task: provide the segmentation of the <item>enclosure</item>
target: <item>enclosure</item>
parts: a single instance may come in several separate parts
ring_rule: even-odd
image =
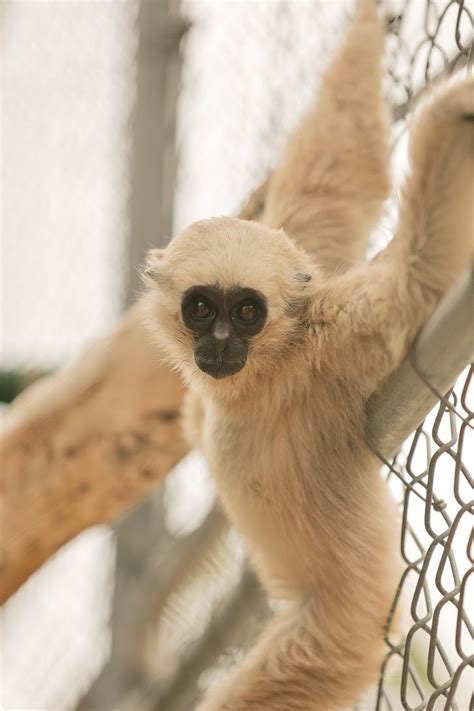
[[[4,401],[42,373],[64,367],[87,344],[113,329],[140,291],[138,271],[147,248],[166,243],[170,236],[193,220],[210,215],[235,214],[246,197],[271,171],[287,134],[295,126],[316,91],[320,76],[345,30],[352,2],[220,0],[77,0],[41,2],[3,2],[0,11],[2,30],[2,384]],[[35,539],[49,522],[20,506],[13,511],[29,530],[26,567],[11,583],[12,594],[2,608],[2,709],[103,709],[185,711],[231,666],[239,661],[277,605],[266,599],[246,561],[245,546],[221,513],[204,461],[180,442],[177,415],[181,394],[167,383],[154,433],[160,464],[138,485],[131,477],[120,492],[106,488],[94,511],[61,507],[63,539],[53,539],[49,552],[90,524],[103,523],[78,534],[49,560]],[[359,709],[468,709],[471,697],[472,637],[472,475],[472,368],[468,365],[473,349],[472,275],[467,273],[420,334],[405,363],[373,404],[367,434],[400,507],[402,556],[406,566],[387,626],[388,652],[379,683]],[[393,174],[398,184],[406,169],[406,122],[414,101],[428,84],[450,73],[471,71],[473,6],[464,0],[382,0],[387,23],[386,88],[393,115]],[[126,390],[131,413],[116,434],[127,477],[144,432],[133,421],[134,387]],[[74,469],[77,452],[72,448],[55,467],[61,475],[61,506],[78,492]],[[372,255],[390,238],[397,210],[394,198],[372,240]],[[57,504],[46,438],[38,470],[50,488],[45,497]],[[18,426],[6,407],[3,464],[13,462],[9,428]],[[29,432],[42,434],[42,402],[27,415]],[[404,611],[403,639],[391,632],[391,620],[397,608]],[[93,458],[84,461],[99,481],[103,473]],[[35,442],[24,439],[24,448],[36,457]],[[100,407],[91,417],[105,417]]]

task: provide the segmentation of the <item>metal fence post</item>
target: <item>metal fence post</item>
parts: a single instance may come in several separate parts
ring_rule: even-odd
[[[147,249],[165,243],[171,234],[177,158],[175,148],[176,105],[179,88],[181,61],[179,46],[188,26],[180,14],[179,0],[140,0],[138,15],[138,40],[136,72],[136,100],[131,129],[130,213],[131,231],[128,256],[129,271],[124,305],[133,303],[140,288],[139,270]],[[157,569],[162,574],[162,565],[157,566],[155,560],[161,547],[166,549],[166,535],[161,508],[161,495],[157,494],[149,499],[122,520],[116,527],[116,579],[112,617],[112,645],[110,659],[100,675],[79,704],[80,709],[104,709],[119,705],[141,682],[140,662],[143,631],[147,624],[151,595],[158,588]]]

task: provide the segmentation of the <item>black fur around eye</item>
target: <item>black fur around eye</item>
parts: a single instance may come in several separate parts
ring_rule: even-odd
[[[189,303],[188,308],[189,313],[193,319],[198,320],[204,320],[210,318],[214,315],[214,310],[208,302],[201,298],[196,298]]]
[[[237,307],[236,312],[236,317],[243,323],[249,325],[254,324],[258,320],[260,313],[259,309],[256,303],[251,301],[247,301]]]

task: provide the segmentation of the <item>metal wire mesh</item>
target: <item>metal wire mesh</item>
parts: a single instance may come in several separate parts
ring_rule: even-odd
[[[421,425],[386,469],[388,481],[397,479],[402,510],[401,552],[405,566],[388,623],[387,643],[389,650],[383,666],[375,705],[377,710],[402,708],[419,711],[423,709],[465,709],[472,703],[467,673],[474,662],[472,651],[473,622],[469,615],[467,590],[473,573],[473,542],[469,516],[473,512],[472,481],[468,460],[472,450],[473,411],[469,401],[473,372],[472,365],[446,397],[439,393],[440,405]],[[405,118],[413,100],[426,85],[442,76],[472,65],[473,8],[463,0],[440,3],[430,0],[417,5],[411,0],[406,0],[403,7],[389,18],[388,70],[394,119],[400,122],[400,133],[405,130]],[[393,621],[408,604],[410,623],[405,622],[405,636],[400,641],[392,631]],[[421,8],[421,30],[417,38],[413,32],[413,16]],[[418,370],[426,388],[432,387]]]
[[[467,677],[461,689],[460,680],[474,662],[472,651],[473,624],[467,604],[470,577],[474,572],[470,515],[474,505],[472,497],[473,483],[468,460],[473,441],[474,414],[471,403],[474,369],[470,366],[447,396],[440,396],[440,405],[416,431],[387,468],[388,481],[395,479],[401,495],[402,512],[401,551],[405,566],[389,620],[387,642],[389,649],[382,671],[376,709],[396,709],[391,667],[396,659],[400,660],[399,698],[403,708],[413,711],[438,708],[461,710],[468,707]],[[393,621],[409,601],[410,624],[405,637],[400,641],[390,631]]]
[[[472,9],[465,0],[451,0],[447,2],[406,0],[399,11],[390,12],[388,16],[389,25],[388,62],[387,69],[391,82],[391,94],[395,109],[395,116],[403,118],[411,101],[424,85],[428,84],[442,74],[460,69],[468,63],[472,54]]]

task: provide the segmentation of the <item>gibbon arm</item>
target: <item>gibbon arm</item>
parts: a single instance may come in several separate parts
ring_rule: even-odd
[[[402,190],[398,231],[387,247],[366,268],[358,268],[320,288],[312,305],[312,319],[316,329],[321,361],[338,370],[338,374],[360,383],[366,394],[374,391],[399,364],[419,329],[441,298],[468,267],[473,251],[474,225],[473,214],[474,182],[474,81],[469,79],[456,82],[438,91],[424,103],[416,115],[410,138],[410,154],[411,172]]]
[[[248,198],[241,210],[239,216],[242,219],[260,222],[265,206],[266,198],[268,191],[268,187],[271,179],[271,175],[266,178],[266,179]]]
[[[307,116],[290,140],[280,168],[268,185],[262,223],[271,226],[280,226],[313,256],[314,261],[328,273],[343,269],[363,258],[368,235],[380,214],[382,202],[388,197],[390,189],[389,168],[389,123],[387,107],[381,93],[382,61],[384,34],[376,13],[375,0],[358,0],[354,20],[346,38],[324,76],[316,106]]]

